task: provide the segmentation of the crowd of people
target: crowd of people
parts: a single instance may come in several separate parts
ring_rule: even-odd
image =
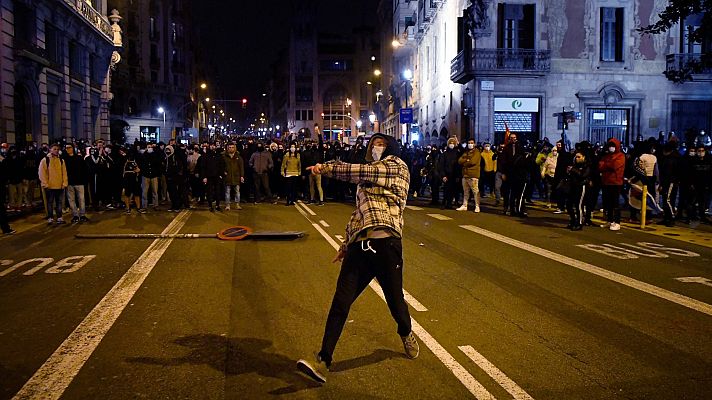
[[[323,205],[325,201],[353,201],[357,185],[310,173],[309,167],[332,160],[356,163],[366,163],[366,149],[362,135],[354,143],[326,142],[321,139],[284,141],[245,137],[228,140],[186,144],[171,140],[167,143],[136,141],[130,144],[65,139],[56,143],[21,148],[4,144],[0,148],[0,181],[1,220],[6,221],[5,210],[30,208],[42,198],[48,224],[64,224],[65,209],[71,214],[71,223],[88,222],[87,210],[123,210],[126,214],[165,211],[174,212],[203,205],[212,212],[241,208],[241,201],[293,204],[298,200]],[[629,209],[631,222],[638,219],[643,188],[647,189],[649,205],[662,224],[671,225],[678,221],[709,221],[707,216],[712,188],[712,157],[705,142],[680,143],[674,134],[636,141],[626,148],[614,137],[605,143],[580,142],[571,147],[562,140],[552,144],[547,138],[534,143],[521,140],[516,133],[509,133],[503,144],[477,143],[471,139],[461,143],[454,136],[441,145],[399,144],[401,157],[410,168],[410,198],[430,198],[430,205],[467,211],[472,201],[474,213],[480,212],[480,198],[491,197],[505,215],[526,217],[528,204],[536,197],[559,213],[569,213],[569,227],[575,231],[592,224],[591,216],[594,210],[603,209],[608,229],[620,230],[621,209]],[[12,231],[4,221],[3,233]]]

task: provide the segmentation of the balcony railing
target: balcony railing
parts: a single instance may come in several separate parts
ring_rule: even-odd
[[[474,49],[470,58],[469,51],[461,51],[451,62],[451,81],[458,83],[465,83],[471,80],[475,75],[490,76],[514,76],[518,75],[525,76],[537,75],[542,76],[550,72],[551,62],[550,50],[514,49]]]
[[[683,81],[688,80],[687,76],[691,77],[695,74],[695,80],[700,80],[698,75],[712,75],[712,66],[703,64],[703,59],[706,55],[704,54],[688,53],[682,54],[670,54],[666,56],[666,70],[665,74],[669,79],[677,81]]]
[[[492,72],[493,73],[516,74],[524,73],[527,74],[545,74],[550,71],[551,63],[551,56],[549,50],[518,49],[477,49],[473,51],[473,70],[475,74]]]
[[[68,5],[88,23],[104,35],[109,40],[113,41],[113,32],[110,24],[107,18],[94,9],[91,5],[84,0],[63,0]]]

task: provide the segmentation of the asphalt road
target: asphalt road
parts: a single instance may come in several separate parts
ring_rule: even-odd
[[[331,262],[353,206],[333,203],[323,206],[245,205],[243,210],[211,214],[204,210],[126,216],[115,211],[94,215],[90,224],[47,228],[36,216],[13,224],[20,234],[0,240],[0,398],[125,399],[129,398],[250,399],[254,398],[417,399],[505,398],[530,399],[712,399],[712,257],[709,229],[683,229],[649,232],[626,228],[617,233],[596,227],[573,232],[564,229],[565,217],[534,209],[527,220],[504,217],[485,204],[482,214],[419,207],[416,201],[407,211],[404,244],[404,286],[422,351],[418,360],[405,359],[395,325],[374,283],[354,304],[325,386],[319,385],[296,373],[295,362],[318,349],[339,266]],[[239,224],[261,231],[302,230],[308,235],[298,240],[225,242],[215,239],[74,239],[75,233],[212,233]]]

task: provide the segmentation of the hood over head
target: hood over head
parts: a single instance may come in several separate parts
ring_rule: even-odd
[[[620,152],[621,150],[621,144],[619,140],[617,138],[613,137],[614,138],[610,138],[607,142],[608,145],[613,144],[615,147],[615,152]]]
[[[383,139],[386,143],[386,148],[382,156],[381,155],[381,160],[391,155],[400,156],[400,149],[394,137],[382,134],[383,133],[376,133],[371,136],[368,143],[366,151],[365,160],[370,163],[374,161],[372,154],[372,150],[374,139],[379,137]]]

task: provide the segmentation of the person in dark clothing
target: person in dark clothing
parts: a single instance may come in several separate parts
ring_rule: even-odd
[[[438,168],[441,151],[436,147],[428,149],[425,158],[425,164],[423,173],[425,174],[426,178],[430,185],[431,193],[431,200],[430,205],[440,205],[440,197],[441,179]]]
[[[712,222],[706,215],[706,209],[709,203],[710,189],[712,185],[712,157],[708,156],[705,148],[702,144],[698,144],[696,150],[696,155],[697,159],[691,162],[691,174],[690,201],[688,207],[690,216],[692,220],[698,220],[708,224]]]
[[[679,193],[678,206],[676,215],[676,219],[688,223],[690,222],[691,216],[690,212],[694,203],[694,198],[691,198],[692,188],[692,165],[697,159],[696,148],[692,147],[687,151],[686,155],[681,157],[679,160],[680,180],[679,185]]]
[[[510,215],[521,217],[527,217],[526,206],[526,195],[531,184],[531,172],[536,169],[536,165],[535,156],[528,147],[514,145],[518,149],[512,160],[509,179],[510,189]]]
[[[519,183],[514,180],[515,165],[515,161],[523,152],[522,146],[519,144],[517,134],[510,133],[507,144],[498,155],[497,162],[497,168],[502,176],[502,185],[501,190],[505,215],[514,212],[516,205],[515,199],[516,193],[512,190],[514,187],[513,183]]]
[[[460,167],[458,163],[460,154],[456,148],[457,142],[455,138],[448,139],[447,148],[444,153],[440,156],[438,166],[438,174],[441,178],[444,185],[444,192],[443,207],[446,209],[453,209],[453,202],[457,194],[457,180],[460,174]]]
[[[553,183],[554,193],[557,203],[557,210],[553,213],[560,214],[565,212],[568,193],[567,193],[569,185],[566,181],[568,178],[567,170],[569,166],[573,165],[573,155],[570,151],[566,150],[566,147],[563,141],[557,141],[556,146],[559,154],[557,161]]]
[[[108,185],[108,201],[116,207],[120,207],[123,205],[122,196],[122,187],[121,185],[124,165],[126,160],[119,150],[118,146],[106,146],[105,151],[106,157],[109,162],[110,166]]]
[[[319,163],[323,163],[322,154],[317,144],[311,143],[313,144],[308,145],[306,149],[302,154],[302,167],[304,171],[303,173],[308,177],[309,183],[309,198],[307,202],[309,204],[317,201],[316,195],[318,194],[318,204],[322,206],[324,197],[321,181],[321,175],[310,173],[309,168]]]
[[[100,205],[107,206],[104,195],[105,191],[103,186],[108,184],[107,180],[107,176],[109,173],[110,165],[98,148],[92,148],[90,154],[84,159],[88,169],[89,185],[89,193],[92,204],[95,211],[100,210]]]
[[[222,155],[217,152],[215,144],[211,143],[207,151],[198,161],[198,169],[206,191],[208,204],[211,212],[220,211],[220,199],[222,196],[222,188],[223,176],[225,169],[225,163]],[[213,201],[215,201],[215,209],[213,206]]]
[[[16,231],[10,227],[7,216],[6,211],[6,205],[5,203],[7,178],[8,176],[7,159],[0,156],[0,228],[4,234],[8,235],[16,233]]]
[[[574,160],[574,165],[567,167],[568,181],[569,189],[567,199],[567,209],[570,219],[568,227],[573,231],[582,230],[584,219],[584,202],[587,189],[590,185],[591,170],[584,152],[580,150],[575,153]]]
[[[168,145],[164,148],[165,158],[165,173],[167,189],[171,203],[171,207],[169,211],[177,212],[180,211],[183,206],[183,202],[185,189],[185,183],[186,160],[182,155],[178,153],[173,145]]]
[[[121,149],[122,154],[126,160],[122,169],[122,181],[123,197],[125,204],[125,214],[131,214],[131,202],[133,199],[137,210],[141,210],[141,190],[140,169],[138,164],[136,161],[136,156],[134,152]]]
[[[137,160],[141,172],[142,182],[142,208],[138,211],[144,213],[148,206],[148,193],[150,188],[151,190],[152,198],[151,198],[154,210],[158,210],[159,201],[158,192],[158,184],[161,173],[161,161],[162,157],[156,152],[153,144],[148,144],[145,150]]]
[[[670,141],[663,146],[662,152],[658,160],[661,187],[662,205],[664,217],[661,223],[667,226],[674,226],[674,222],[676,211],[675,203],[679,189],[681,173],[680,164],[680,155],[677,149],[677,141]]]
[[[68,181],[68,186],[66,189],[66,195],[73,216],[72,217],[71,223],[88,222],[86,215],[85,196],[85,186],[88,182],[89,178],[87,163],[84,160],[81,155],[77,154],[73,145],[67,144],[65,148],[64,158],[67,171]]]

